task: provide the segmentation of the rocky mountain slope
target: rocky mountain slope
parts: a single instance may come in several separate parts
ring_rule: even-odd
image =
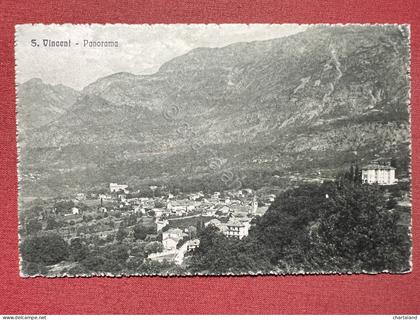
[[[392,157],[400,159],[402,171],[406,174],[409,158],[408,70],[409,58],[408,33],[406,29],[395,26],[379,27],[347,26],[343,27],[315,27],[301,33],[284,38],[246,43],[237,43],[221,48],[197,48],[164,64],[156,74],[145,76],[121,73],[99,79],[85,88],[75,102],[62,113],[55,121],[39,128],[24,139],[21,154],[22,169],[40,173],[34,181],[28,181],[28,194],[37,185],[46,185],[45,190],[59,187],[64,174],[69,188],[81,188],[106,182],[106,180],[131,181],[136,184],[153,179],[176,179],[217,175],[227,169],[249,177],[249,172],[276,172],[286,176],[328,176],[355,159],[365,162],[377,157]],[[217,171],[210,163],[216,157],[218,165]],[[20,110],[34,108],[21,103]]]
[[[40,79],[34,78],[17,86],[18,108],[20,127],[20,134],[24,134],[28,130],[34,130],[50,123],[65,113],[68,108],[75,103],[80,94],[78,91],[63,85],[52,85],[46,84]]]

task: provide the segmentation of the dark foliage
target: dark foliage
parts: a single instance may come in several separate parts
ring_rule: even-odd
[[[194,254],[191,260],[191,270],[195,272],[218,273],[264,271],[295,272],[303,270],[307,272],[331,271],[352,272],[374,272],[386,270],[397,272],[409,270],[410,241],[407,228],[398,223],[400,217],[398,212],[390,209],[390,205],[379,186],[363,185],[351,179],[343,179],[336,182],[327,182],[320,185],[303,185],[280,194],[264,216],[255,219],[255,226],[251,228],[249,236],[240,241],[227,238],[214,227],[207,227],[200,234],[200,247]]]
[[[145,240],[148,234],[154,234],[156,229],[154,226],[150,226],[148,227],[144,225],[136,225],[133,230],[134,234],[134,239],[137,240]]]
[[[42,230],[42,223],[37,220],[33,219],[32,219],[28,221],[25,226],[26,234],[31,235],[35,235],[40,231]]]
[[[116,236],[116,240],[120,242],[127,237],[128,233],[125,229],[124,227],[120,226],[117,232]]]
[[[89,254],[89,250],[87,246],[82,239],[78,238],[73,238],[75,239],[72,239],[69,247],[69,251],[71,258],[75,261],[81,261],[86,258]]]
[[[21,252],[23,260],[30,262],[38,263],[46,265],[50,265],[58,263],[68,258],[68,245],[60,236],[56,235],[45,235],[47,236],[42,236],[30,238],[25,239],[21,246]]]

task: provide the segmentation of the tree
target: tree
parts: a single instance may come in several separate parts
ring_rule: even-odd
[[[345,180],[357,183],[362,183],[362,174],[361,170],[360,170],[357,162],[355,163],[351,163],[349,170],[339,174],[337,178],[337,180]]]
[[[172,227],[168,224],[164,226],[161,230],[163,232],[169,231],[168,230]]]
[[[127,272],[128,273],[139,273],[139,270],[144,262],[144,257],[140,257],[134,256],[135,257],[130,257],[126,264]]]
[[[46,230],[54,230],[60,228],[62,224],[56,221],[54,218],[50,217],[47,221]]]
[[[134,239],[137,240],[145,240],[145,237],[146,239],[148,232],[147,234],[148,229],[143,225],[136,225],[133,230],[134,234]]]
[[[201,232],[200,239],[200,246],[194,252],[191,261],[190,268],[192,272],[196,272],[212,274],[231,273],[246,273],[253,272],[270,271],[273,267],[270,263],[265,253],[264,247],[258,242],[247,240],[230,239],[220,233],[217,227],[210,225]]]
[[[48,270],[44,265],[39,263],[29,262],[23,261],[22,266],[22,270],[23,274],[31,276],[38,275],[46,275],[48,274]]]
[[[155,191],[157,188],[157,186],[152,186],[148,187],[152,190],[153,195],[152,195],[154,199],[155,195]]]
[[[42,223],[35,219],[30,219],[26,224],[26,233],[29,235],[34,235],[38,233],[38,232],[42,230]]]
[[[129,256],[128,252],[128,248],[126,245],[120,244],[116,244],[118,245],[114,245],[108,248],[107,252],[105,254],[106,258],[111,259],[113,259],[119,262],[119,263],[123,263],[127,260]]]
[[[44,211],[45,205],[46,204],[37,204],[33,206],[32,206],[30,210],[31,214],[34,216],[38,216]]]
[[[164,262],[153,261],[149,259],[146,259],[137,269],[136,271],[140,274],[147,274],[152,275],[161,274],[166,270],[174,266],[173,263],[168,262],[164,261]]]
[[[55,210],[59,213],[65,213],[70,211],[75,205],[73,201],[58,201],[54,206]]]
[[[88,257],[81,262],[83,267],[92,272],[99,272],[103,270],[103,266],[105,262],[106,259],[102,256],[98,255],[89,255]]]
[[[198,219],[196,223],[196,229],[198,234],[200,234],[205,228],[205,223],[202,219]]]
[[[67,244],[60,236],[56,235],[47,235],[43,236],[25,239],[21,246],[21,254],[23,259],[29,262],[41,263],[45,265],[50,265],[58,263],[68,258],[68,248]]]
[[[120,242],[127,237],[128,233],[124,227],[120,226],[117,232],[116,236],[116,240]]]
[[[388,201],[387,200],[386,207],[389,211],[390,210],[394,209],[398,204],[398,202],[392,195]]]
[[[129,215],[125,220],[124,218],[124,222],[125,226],[132,226],[136,224],[137,222],[137,218],[135,214],[133,214]]]
[[[80,275],[84,275],[90,272],[82,265],[81,264],[77,264],[77,265],[71,268],[67,271],[68,274],[74,276]]]
[[[291,189],[280,194],[261,218],[257,219],[255,228],[250,230],[250,236],[262,244],[268,257],[275,267],[288,253],[288,249],[295,246],[296,240],[299,244],[298,249],[302,250],[299,254],[293,253],[293,260],[299,260],[305,255],[304,251],[306,243],[307,227],[318,218],[323,206],[327,205],[328,197],[332,196],[336,187],[334,183],[325,183],[321,186],[313,185],[303,185],[296,189]]]
[[[156,241],[152,241],[154,242],[151,242],[146,245],[144,250],[146,255],[148,255],[152,253],[162,252],[163,251],[163,247],[162,243]]]
[[[166,203],[160,200],[156,200],[155,203],[155,208],[164,208],[166,207]]]
[[[79,238],[76,238],[72,239],[69,247],[69,251],[70,255],[74,261],[81,261],[86,258],[89,254],[89,250],[87,246],[83,241],[83,240]]]
[[[89,215],[90,216],[83,216],[82,220],[84,221],[82,222],[89,222],[93,220],[93,217]]]
[[[106,242],[113,242],[115,238],[116,237],[112,234],[108,234],[106,237]]]
[[[136,244],[136,245],[132,247],[130,251],[130,255],[133,256],[144,258],[145,256],[145,251],[144,253],[145,245],[141,244]]]
[[[196,238],[197,236],[197,228],[193,226],[189,226],[188,228],[188,232],[190,239]]]
[[[410,242],[407,228],[402,228],[398,223],[399,216],[396,212],[388,210],[386,200],[382,192],[378,186],[346,184],[338,189],[336,194],[320,215],[319,224],[313,231],[311,235],[311,249],[308,256],[311,267],[321,270],[360,271],[364,270],[374,272],[386,270],[395,271],[404,271],[409,269]]]

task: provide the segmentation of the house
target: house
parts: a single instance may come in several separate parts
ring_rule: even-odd
[[[246,195],[250,195],[253,194],[253,190],[248,188],[247,189],[243,189],[242,192],[243,193],[248,194]]]
[[[197,204],[193,201],[184,199],[185,200],[169,201],[168,200],[166,207],[167,209],[172,211],[173,212],[189,212],[195,209],[195,208]]]
[[[73,215],[78,215],[80,212],[79,208],[75,207],[73,207],[71,212],[72,212]]]
[[[187,243],[187,252],[193,251],[194,250],[199,247],[200,241],[199,239],[192,239],[194,240],[189,240]]]
[[[63,217],[62,217],[61,221],[66,222],[74,221],[76,223],[82,221],[82,217],[78,214],[67,214]]]
[[[226,234],[227,230],[228,230],[226,224],[221,222],[220,220],[216,219],[211,219],[211,220],[205,223],[205,227],[212,225],[219,229],[222,233]]]
[[[163,240],[167,238],[176,237],[181,238],[185,235],[181,229],[177,228],[171,228],[162,234],[162,238]]]
[[[160,218],[164,213],[165,212],[161,209],[159,208],[155,208],[151,210],[154,214],[154,215],[156,218]]]
[[[218,200],[221,194],[220,192],[214,192],[212,196],[212,199],[217,200]]]
[[[217,227],[221,226],[222,222],[220,220],[216,219],[212,219],[210,220],[204,224],[205,226],[206,227],[210,225],[216,226]]]
[[[151,209],[155,208],[155,201],[151,199],[147,198],[140,198],[140,202],[142,206],[146,209]]]
[[[120,191],[122,191],[126,192],[126,190],[128,187],[128,185],[123,184],[111,183],[109,184],[110,192],[112,193]]]
[[[230,211],[230,207],[222,204],[219,204],[214,207],[215,211],[215,213],[216,213],[220,215],[225,215],[229,213]]]
[[[156,222],[157,228],[157,232],[158,232],[164,228],[165,226],[169,224],[168,220],[164,219],[166,220],[159,220]]]
[[[238,217],[245,217],[252,213],[252,207],[248,205],[242,205],[238,206],[234,206],[232,207],[233,211],[232,215]]]
[[[178,265],[180,265],[183,263],[185,255],[187,252],[192,251],[199,247],[200,241],[199,239],[195,239],[193,240],[189,240],[182,244],[182,245],[179,249],[175,250],[173,250],[177,252],[177,254],[174,259],[174,263]]]
[[[101,213],[106,213],[107,212],[107,208],[103,206],[102,206],[98,208],[98,212]]]
[[[77,193],[75,198],[77,199],[75,200],[81,201],[86,199],[86,197],[84,193]]]
[[[140,203],[140,199],[135,197],[134,198],[130,198],[126,199],[127,202],[134,205],[139,205]]]
[[[230,219],[226,225],[227,228],[225,232],[224,232],[227,237],[231,237],[241,239],[246,236],[248,236],[248,232],[250,227],[250,225],[249,221],[242,220]]]
[[[141,205],[137,205],[139,206],[134,207],[134,213],[138,214],[139,213],[143,214],[143,216],[146,212],[145,207],[144,209]]]
[[[189,199],[193,201],[197,201],[196,200],[203,197],[205,195],[202,193],[195,193],[190,195],[189,194]]]
[[[270,202],[274,202],[276,198],[276,195],[274,194],[270,194],[267,196],[267,200]]]
[[[99,199],[104,200],[112,200],[112,196],[111,195],[103,194],[99,194],[98,197]]]
[[[380,185],[392,185],[397,183],[399,181],[395,177],[395,172],[396,168],[392,167],[389,162],[387,163],[379,163],[375,162],[368,165],[362,168],[362,182],[369,184],[374,184],[376,183]]]
[[[177,249],[177,245],[180,239],[179,238],[170,236],[165,239],[162,240],[163,248],[164,246],[164,251],[168,251],[175,250]]]
[[[179,241],[185,236],[188,236],[180,229],[176,228],[172,228],[162,233],[162,243],[164,247],[164,250],[168,251],[171,250],[176,250],[177,248],[176,247]]]

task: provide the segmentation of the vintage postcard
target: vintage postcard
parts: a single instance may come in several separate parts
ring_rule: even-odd
[[[355,273],[403,273],[411,271],[410,84],[410,27],[405,25],[182,24],[166,25],[48,25],[16,25],[16,60],[19,197],[19,240],[21,276],[30,276],[229,275]]]

